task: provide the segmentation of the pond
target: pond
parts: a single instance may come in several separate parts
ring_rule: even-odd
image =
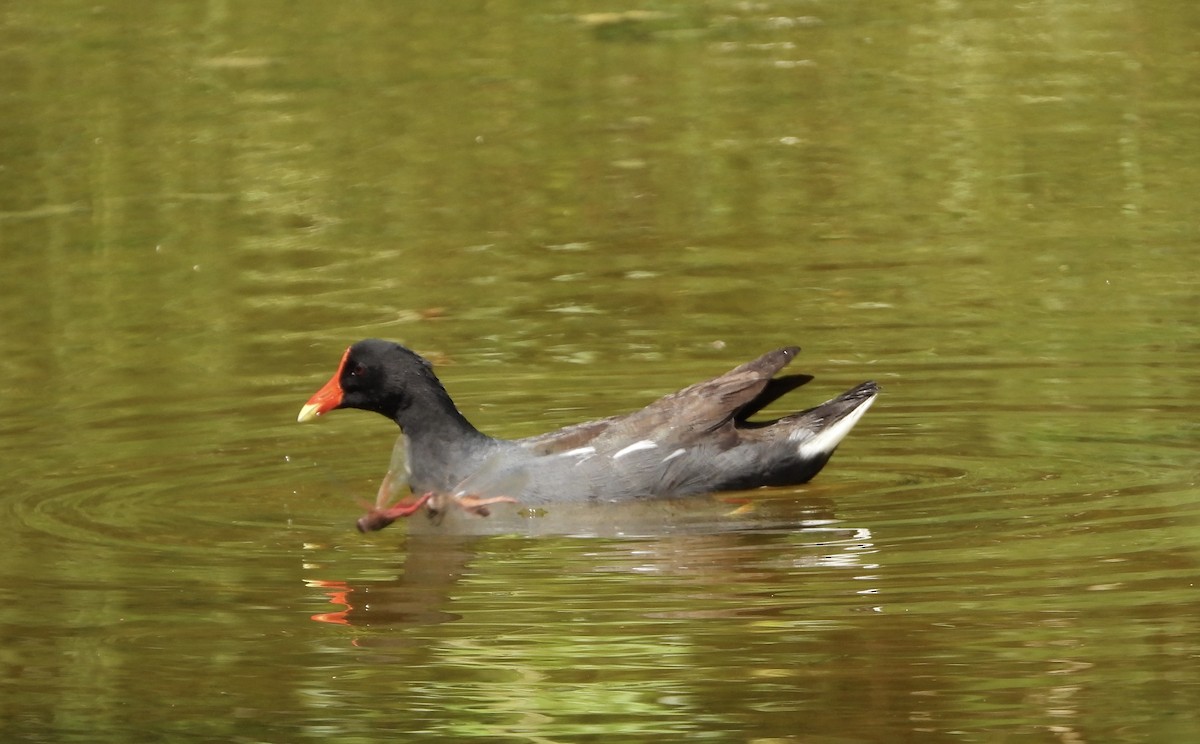
[[[0,311],[0,443],[6,463],[0,501],[8,536],[0,550],[0,727],[6,741],[449,741],[1164,742],[1200,737],[1200,107],[1199,6],[1189,3],[833,3],[822,0],[700,3],[82,3],[54,0],[0,9]],[[440,528],[419,515],[365,536],[354,525],[387,468],[396,427],[375,414],[339,410],[301,427],[295,416],[352,342],[374,336],[398,340],[428,357],[464,414],[485,433],[515,438],[629,410],[784,344],[803,347],[790,369],[816,378],[769,409],[778,415],[814,405],[870,378],[884,390],[819,477],[803,485],[667,501],[556,506],[524,518],[466,516]]]

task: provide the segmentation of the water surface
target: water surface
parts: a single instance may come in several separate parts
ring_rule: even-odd
[[[0,501],[8,536],[0,553],[0,728],[6,741],[555,741],[701,739],[747,742],[1161,742],[1200,736],[1200,488],[1200,302],[1197,298],[1200,144],[1196,6],[1187,2],[897,5],[780,1],[618,7],[556,2],[484,5],[85,3],[58,0],[0,9],[0,439],[5,465]],[[817,378],[772,410],[810,406],[870,378],[885,391],[820,477],[805,486],[632,507],[558,508],[519,523],[479,520],[454,531],[407,523],[364,537],[353,524],[386,468],[395,427],[354,410],[300,428],[294,415],[354,339],[392,337],[429,356],[465,413],[489,434],[517,437],[635,407],[782,344],[805,347],[794,368]]]

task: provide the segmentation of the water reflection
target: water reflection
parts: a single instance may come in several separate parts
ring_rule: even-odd
[[[531,725],[553,737],[578,732],[604,699],[678,732],[727,728],[734,720],[723,680],[733,669],[749,688],[791,686],[797,679],[779,634],[802,636],[834,629],[838,621],[804,619],[810,607],[850,604],[853,612],[870,612],[872,546],[869,532],[827,524],[826,504],[814,503],[796,513],[806,513],[803,523],[784,524],[778,520],[789,509],[775,504],[773,517],[712,521],[713,515],[730,513],[728,505],[674,534],[654,536],[648,524],[645,537],[497,536],[410,533],[400,553],[388,552],[364,574],[396,573],[392,578],[363,578],[347,582],[310,579],[308,584],[339,609],[312,619],[351,626],[332,653],[353,653],[368,680],[381,668],[423,669],[441,679],[436,692],[417,681],[405,690],[407,727],[433,706],[451,706],[462,718],[450,735],[473,731],[506,736]],[[594,524],[629,523],[631,516],[615,507],[594,510]],[[345,687],[331,688],[313,680],[325,702],[345,700]],[[732,642],[727,658],[712,644]],[[328,567],[313,563],[309,574],[327,574]],[[758,644],[773,635],[773,652]],[[738,697],[734,707],[741,710],[747,698]],[[768,710],[780,705],[761,700]]]
[[[498,539],[510,544],[517,538],[532,552],[561,549],[586,565],[566,564],[556,581],[578,583],[578,591],[586,591],[590,575],[598,573],[654,574],[686,579],[692,586],[726,587],[739,572],[743,584],[776,580],[775,572],[811,568],[870,569],[862,560],[872,552],[869,529],[834,526],[821,505],[801,509],[805,519],[788,521],[763,504],[757,509],[715,501],[702,504],[693,499],[683,502],[583,505],[542,509],[536,515],[502,508],[486,519],[458,513],[435,526],[421,514],[413,519],[392,580],[355,582],[342,579],[310,578],[308,584],[323,591],[339,609],[313,616],[317,621],[376,628],[413,625],[462,618],[445,610],[459,590],[457,584],[465,574],[488,576],[488,555]],[[778,541],[795,555],[768,559],[756,553]],[[760,610],[741,605],[733,610],[701,609],[696,616],[715,616],[726,611],[743,616]],[[767,571],[743,572],[748,563]],[[324,568],[316,562],[308,567],[316,572]],[[655,612],[665,617],[671,614],[660,607]],[[487,538],[487,533],[508,538]],[[517,570],[526,563],[519,557]]]

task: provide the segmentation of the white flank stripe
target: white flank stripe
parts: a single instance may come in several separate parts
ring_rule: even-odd
[[[612,459],[617,459],[627,454],[640,450],[656,448],[658,445],[654,441],[648,440],[642,440],[629,445],[612,455]]]
[[[683,455],[687,452],[685,448],[679,448],[663,458],[662,462],[666,462]]]
[[[585,446],[561,453],[560,457],[570,457],[568,456],[582,457],[596,453],[595,452],[595,447],[589,446]]]
[[[864,402],[856,409],[834,424],[801,443],[798,448],[798,453],[801,458],[808,459],[828,454],[834,450],[871,406],[875,399],[875,395]]]

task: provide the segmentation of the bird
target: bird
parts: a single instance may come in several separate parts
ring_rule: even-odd
[[[519,439],[497,439],[478,430],[459,410],[425,358],[399,343],[375,338],[358,341],[345,350],[335,373],[301,408],[297,420],[305,423],[336,409],[354,408],[377,413],[395,422],[401,431],[396,450],[405,462],[390,469],[379,498],[394,477],[406,479],[416,499],[385,510],[382,505],[358,522],[361,531],[378,529],[427,505],[433,512],[452,503],[476,515],[488,516],[490,505],[513,502],[530,508],[562,501],[604,501],[683,496],[805,483],[817,474],[880,394],[879,384],[866,381],[820,405],[773,420],[750,421],[752,415],[813,378],[807,375],[776,376],[800,351],[796,345],[772,350],[723,374],[663,396],[639,410],[575,424],[552,432]]]

